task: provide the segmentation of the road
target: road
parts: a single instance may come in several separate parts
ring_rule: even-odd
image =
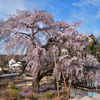
[[[20,72],[19,75],[18,73],[13,73],[5,74],[0,75],[0,79],[8,79],[15,78],[17,75],[18,74],[18,76],[20,76],[24,73]]]

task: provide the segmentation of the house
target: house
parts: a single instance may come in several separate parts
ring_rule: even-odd
[[[18,62],[16,61],[12,58],[8,63],[10,69],[14,69],[12,70],[19,69],[21,66],[22,68],[21,62]]]
[[[0,73],[2,73],[2,68],[0,68]]]

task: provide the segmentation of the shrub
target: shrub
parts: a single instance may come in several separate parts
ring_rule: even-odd
[[[13,98],[17,98],[19,94],[19,91],[15,89],[11,91],[11,95]]]
[[[10,89],[14,89],[14,86],[16,85],[13,84],[9,86]]]
[[[10,91],[6,90],[2,93],[5,97],[6,96],[10,97],[11,95],[10,96]]]
[[[7,84],[11,85],[15,83],[14,82],[10,82]]]
[[[29,99],[36,99],[35,95],[31,92],[29,92],[27,96]]]
[[[20,94],[19,93],[18,98],[21,98],[23,96]]]
[[[33,94],[32,95],[31,93],[30,98],[33,99]]]
[[[19,93],[18,98],[24,98],[24,96],[20,94]]]
[[[1,65],[0,63],[0,67],[3,67],[2,63]]]
[[[47,98],[51,98],[55,96],[54,95],[51,91],[47,91],[45,94]]]
[[[29,88],[26,86],[22,88],[25,93],[29,91]]]
[[[17,87],[15,87],[17,88],[15,89],[20,91],[21,89]]]
[[[38,98],[42,98],[39,96],[35,97]]]
[[[57,91],[55,91],[54,94],[56,97],[58,95]]]
[[[44,94],[46,93],[40,92],[40,94]]]

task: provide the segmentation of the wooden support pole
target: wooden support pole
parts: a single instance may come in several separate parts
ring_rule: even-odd
[[[15,83],[14,90],[16,87],[16,86],[18,78],[19,72],[19,68],[18,71]]]
[[[56,72],[56,78],[57,88],[58,96],[58,100],[60,100],[59,90],[58,77]],[[55,52],[53,56],[54,56],[54,57],[55,69],[57,67],[56,64]]]
[[[17,82],[20,69],[20,68],[19,66],[18,72],[15,83],[14,90],[16,87]],[[23,55],[21,58],[21,62],[22,60]]]
[[[61,68],[62,76],[63,74],[64,83],[66,90],[68,98],[69,98],[69,94],[66,83],[63,71],[62,66],[60,63]]]

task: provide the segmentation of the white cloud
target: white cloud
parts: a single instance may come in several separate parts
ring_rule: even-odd
[[[100,19],[100,9],[95,16],[96,19]]]
[[[83,3],[86,4],[90,4],[94,6],[99,6],[100,4],[100,0],[87,0]]]
[[[82,4],[80,3],[72,3],[73,6],[82,6]]]
[[[53,6],[52,2],[53,4],[53,0],[41,0],[43,1],[39,0],[0,0],[0,18],[4,18],[5,20],[5,14],[12,14],[16,12],[16,9],[22,10],[26,10],[31,9],[31,12],[33,8],[36,7],[42,10],[46,10],[56,13],[56,14],[59,13],[60,8],[59,10],[55,10],[54,12],[55,6]],[[57,3],[55,4],[59,5],[59,3]]]
[[[81,0],[78,2],[73,2],[72,5],[78,7],[80,7],[80,9],[78,9],[71,14],[72,15],[69,15],[74,17],[70,19],[76,20],[76,19],[80,20],[78,19],[82,19],[85,21],[81,24],[83,25],[79,28],[78,27],[79,32],[88,32],[93,33],[96,37],[97,35],[100,31],[99,21],[100,17],[100,0]]]
[[[4,14],[10,14],[15,13],[16,9],[25,10],[26,9],[25,5],[25,1],[23,0],[0,0],[0,14],[1,16],[0,17],[4,17]]]
[[[71,4],[74,6],[84,6],[84,5],[88,6],[92,5],[93,6],[100,6],[100,0],[80,0],[80,2],[76,2]]]

